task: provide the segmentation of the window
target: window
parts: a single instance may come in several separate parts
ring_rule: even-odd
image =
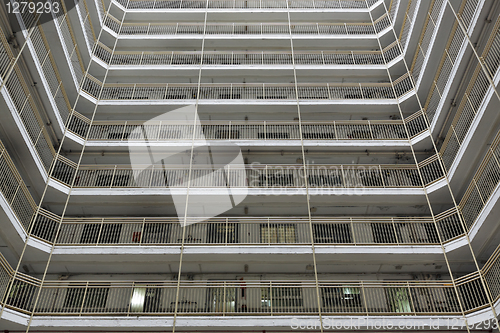
[[[109,291],[109,287],[82,287],[80,288],[68,288],[65,299],[64,305],[64,309],[69,312],[80,312],[81,307],[83,312],[97,312],[101,310],[105,309],[108,295]],[[84,304],[82,309],[82,303]]]
[[[313,230],[314,242],[319,244],[324,243],[352,243],[352,233],[351,228],[349,223],[333,223],[335,224],[327,223],[313,224]]]
[[[355,310],[359,310],[362,306],[361,296],[360,289],[356,287],[325,287],[321,288],[322,296],[322,300],[323,306],[327,312],[349,312]]]
[[[171,225],[167,223],[146,223],[144,226],[144,230],[143,243],[148,244],[156,244],[169,243],[170,229]]]
[[[262,187],[270,187],[274,186],[278,187],[283,186],[293,186],[294,184],[294,179],[292,174],[269,174],[267,177],[265,174],[261,174],[260,176],[259,174],[259,186]]]
[[[308,179],[310,187],[338,187],[342,185],[342,180],[340,176],[338,175],[332,174],[329,174],[325,175],[308,175]]]
[[[97,243],[99,233],[101,225],[102,224],[85,224],[80,239],[80,243],[85,244],[93,244]]]
[[[403,287],[394,287],[385,289],[386,291],[387,299],[390,306],[391,312],[402,313],[411,313],[412,311],[410,303],[409,293],[407,288]]]
[[[22,281],[15,281],[12,287],[7,300],[7,304],[22,309],[26,310],[31,311],[33,306],[33,297],[38,289],[35,285],[32,285]]]
[[[289,224],[260,224],[261,243],[296,243],[296,231],[295,225]]]
[[[130,308],[131,312],[144,312],[155,313],[161,311],[161,294],[162,290],[163,289],[149,285],[151,286],[135,287],[132,296],[130,304]],[[172,301],[172,309],[174,305]]]
[[[64,305],[64,309],[68,311],[69,312],[79,312],[80,309],[82,305],[83,297],[85,292],[85,288],[68,288],[65,299]]]
[[[122,224],[103,224],[102,229],[102,231],[100,236],[99,243],[111,244],[115,244],[119,243],[120,236],[122,228]]]
[[[238,223],[213,223],[208,225],[207,234],[207,242],[210,243],[224,244],[225,243],[238,243]]]
[[[233,130],[229,131],[229,129],[224,129],[226,130],[218,130],[215,134],[215,139],[239,139],[240,137],[240,132],[237,130]]]
[[[80,243],[85,244],[95,244],[98,242],[101,244],[115,244],[119,243],[122,226],[122,224],[111,224],[86,224],[81,235],[80,239]],[[102,225],[102,230],[100,229]]]
[[[36,220],[33,226],[32,234],[36,236],[46,240],[52,241],[54,240],[59,223],[56,221],[48,218],[42,215],[37,215]]]
[[[273,307],[273,310],[277,311],[283,308],[303,307],[302,289],[298,287],[271,287],[269,288],[261,288],[261,305],[264,307]]]
[[[106,304],[109,291],[109,287],[101,287],[91,288],[89,287],[86,292],[84,305],[83,310],[85,312],[100,312],[106,308]]]
[[[395,231],[392,223],[371,223],[372,232],[373,234],[373,238],[375,243],[396,243]]]
[[[289,139],[289,133],[277,132],[269,132],[265,133],[263,132],[259,132],[258,134],[258,138],[261,139]]]

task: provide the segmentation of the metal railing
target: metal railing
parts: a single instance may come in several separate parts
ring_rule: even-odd
[[[452,123],[449,129],[440,151],[445,167],[449,170],[453,164],[458,153],[477,115],[482,107],[484,107],[483,102],[487,96],[488,89],[491,89],[489,81],[480,64],[477,64],[475,70],[462,98]],[[484,61],[491,73],[497,73],[500,69],[500,18],[496,23],[492,34],[482,54]]]
[[[119,36],[134,35],[258,35],[283,34],[314,35],[371,35],[381,32],[390,26],[390,21],[386,13],[372,23],[329,23],[307,22],[294,23],[290,25],[287,23],[253,23],[249,22],[243,23],[238,22],[234,23],[220,23],[210,22],[205,24],[193,22],[169,23],[123,23],[112,16],[108,14],[104,24],[108,28]]]
[[[411,139],[427,130],[423,112],[419,111],[401,121],[396,120],[390,121],[353,121],[311,122],[302,122],[302,136],[304,140],[406,140],[405,124]],[[137,121],[118,122],[114,121],[94,121],[89,133],[90,119],[74,111],[71,121],[68,125],[68,130],[84,139],[88,132],[88,140],[122,141],[127,140],[143,140],[147,138],[134,138],[131,133],[139,126],[143,128],[148,135],[147,141],[180,140],[192,140],[193,125],[180,122],[148,122],[147,124]],[[300,140],[299,122],[261,121],[211,121],[209,122],[201,122],[201,128],[197,128],[195,139],[216,140]]]
[[[46,88],[49,92],[48,97],[54,102],[50,104],[56,113],[56,120],[60,116],[62,123],[60,124],[61,128],[69,116],[71,108],[69,100],[66,93],[64,85],[58,71],[53,54],[41,25],[34,27],[34,31],[31,35],[28,42],[30,46],[28,49],[31,53],[35,63],[38,62],[39,66],[36,66],[44,84],[46,83]],[[74,42],[74,37],[71,32],[65,15],[60,15],[57,19],[58,24],[56,24],[60,32],[60,37],[63,42],[62,44],[67,50],[69,55],[68,62],[80,80],[83,76],[83,64],[79,55],[78,50]],[[29,22],[33,21],[33,15],[26,13],[27,14],[18,16],[21,25],[29,26]],[[48,157],[38,149],[39,154],[48,160]],[[18,80],[24,81],[27,79],[19,77]],[[63,4],[60,3],[61,9],[65,10]],[[7,50],[6,52],[13,56],[11,51]],[[47,168],[47,165],[48,161],[44,161]],[[24,75],[20,71],[18,75]],[[0,39],[4,39],[3,34]]]
[[[212,166],[193,166],[191,173],[191,187],[210,188],[224,187],[281,188],[301,188],[307,185],[312,188],[402,188],[427,186],[443,178],[440,170],[438,156],[434,156],[418,164],[424,176],[424,185],[420,180],[417,166],[413,164],[387,165],[321,165],[307,166],[307,178],[304,174],[304,167],[300,165],[269,165],[254,164],[247,166],[236,166],[218,170],[212,173]],[[74,187],[81,188],[117,188],[138,187],[143,188],[186,187],[188,171],[187,167],[178,166],[168,166],[164,167],[160,165],[146,166],[102,165],[82,165],[77,169],[75,163],[59,155],[51,177],[69,186],[76,172]]]
[[[112,1],[118,3],[123,7],[129,10],[134,9],[226,9],[244,9],[248,8],[253,9],[310,9],[367,9],[375,4],[380,0],[315,0],[311,1],[289,0],[221,0],[142,0],[135,0],[131,1],[117,0]]]
[[[177,315],[203,314],[208,315],[275,315],[306,314],[317,315],[318,311],[316,285],[313,281],[247,281],[185,281],[180,284],[180,296],[177,306]],[[391,314],[396,315],[409,314],[460,313],[459,306],[451,283],[447,281],[439,282],[357,282],[321,281],[319,285],[322,314]],[[43,285],[39,305],[34,311],[36,315],[75,314],[128,314],[132,315],[147,314],[173,314],[175,309],[177,282],[142,283],[138,282],[105,283],[101,282],[70,282],[65,284],[50,281]],[[474,300],[473,291],[484,297],[483,287],[468,281],[464,285],[472,289],[464,296]],[[132,298],[142,298],[146,293],[160,295],[157,302],[140,301],[133,305]],[[31,310],[28,304],[8,302],[8,306],[27,311]],[[469,304],[470,311],[485,307],[483,302]],[[77,306],[66,306],[72,302]],[[88,300],[83,300],[84,294]]]
[[[24,230],[27,232],[29,228],[32,218],[37,209],[37,205],[34,201],[27,187],[1,141],[0,142],[0,192],[5,200],[10,206]]]
[[[317,246],[324,244],[381,245],[418,245],[439,244],[438,232],[443,240],[451,240],[463,234],[458,225],[458,212],[453,208],[436,216],[436,225],[431,217],[312,217],[313,242]],[[32,231],[33,236],[56,246],[110,246],[119,244],[131,246],[166,245],[177,245],[182,244],[183,228],[177,219],[173,218],[64,218],[56,240],[57,227],[61,221],[60,217],[45,210],[41,209]],[[311,245],[309,221],[308,217],[233,217],[229,218],[212,218],[186,226],[184,245],[222,245],[229,246],[238,244],[247,245]]]
[[[78,87],[84,75],[86,66],[84,64],[81,56],[79,47],[75,37],[69,15],[67,12],[64,1],[56,0],[58,2],[61,9],[66,14],[62,15],[56,15],[55,22],[57,22],[56,27],[62,46],[67,53],[68,65],[76,77],[75,84]],[[86,31],[90,30],[88,26],[81,26]]]
[[[14,64],[15,58],[12,51],[11,47],[8,42],[4,32],[3,29],[0,29],[0,45],[1,49],[0,56],[0,78],[2,82],[3,82],[8,71],[12,66]]]
[[[239,100],[243,99],[266,100],[294,100],[299,99],[308,100],[379,99],[394,99],[414,91],[409,75],[405,74],[393,82],[394,90],[391,83],[313,83],[309,84],[299,83],[297,88],[298,96],[294,84],[264,83],[248,83],[214,84],[202,83],[198,92],[198,84],[193,83],[189,84],[174,83],[158,84],[103,84],[92,76],[88,75],[81,90],[95,98],[99,95],[101,100],[142,100],[146,99],[159,100]],[[397,96],[393,95],[395,91]]]
[[[427,96],[424,108],[431,124],[437,112],[441,101],[447,99],[444,95],[446,86],[454,79],[455,75],[453,72],[454,67],[459,65],[463,55],[459,52],[462,46],[466,41],[465,36],[460,28],[458,30],[458,23],[455,22],[446,46],[432,86]],[[460,16],[464,11],[468,12],[477,11],[481,2],[476,0],[463,1],[458,12]],[[469,26],[470,22],[468,22],[467,29]]]
[[[40,108],[42,106],[35,97],[37,93],[31,84],[27,84],[23,70],[23,66],[19,62],[15,64],[13,63],[15,56],[11,47],[8,43],[3,30],[0,28],[0,54],[3,54],[2,68],[3,72],[2,77],[14,64],[13,70],[10,76],[5,83],[4,89],[5,89],[12,102],[13,112],[16,112],[23,125],[32,146],[46,170],[50,167],[55,154],[51,138],[40,115]],[[32,35],[36,39],[39,27],[36,27]],[[7,64],[11,66],[6,68]]]
[[[308,181],[311,187],[337,187],[349,185],[358,185],[379,187],[384,186],[399,186],[403,184],[411,186],[419,186],[416,176],[415,169],[406,167],[402,169],[378,168],[373,166],[369,169],[354,169],[346,170],[341,166],[333,166],[337,168],[330,171],[326,168],[316,167],[308,171]],[[500,135],[498,135],[466,192],[459,205],[468,229],[470,228],[500,182],[500,149],[499,145]],[[0,145],[0,164],[1,174],[0,189],[14,211],[25,230],[29,230],[29,226],[32,216],[36,210],[36,205],[28,191],[4,147]],[[290,169],[282,166],[278,168],[259,166],[255,170],[251,179],[255,186],[266,186],[270,188],[295,186],[297,184],[304,184],[304,179],[299,175],[297,166]],[[120,169],[112,167],[104,170],[83,170],[85,185],[90,186],[93,182],[105,187],[138,185],[133,183],[131,169]],[[436,216],[437,225],[443,241],[463,235],[463,230],[457,215],[452,211],[448,211]],[[53,175],[61,181],[69,183],[75,171],[76,165],[61,157]],[[431,181],[439,175],[438,159],[434,156],[419,164],[424,181]],[[55,227],[54,223],[61,219],[52,213],[50,222],[42,223],[40,215],[34,227],[34,235],[41,237]],[[152,175],[144,178],[149,179],[161,180],[157,185],[166,186],[165,179],[152,177],[155,172],[148,171]],[[77,175],[76,186],[80,185],[80,179]],[[401,236],[395,236],[391,239],[401,239]],[[46,212],[41,215],[46,217],[50,213]],[[171,186],[176,186],[174,178]],[[245,177],[246,183],[246,172],[241,170]],[[356,234],[353,227],[351,233]],[[109,220],[102,223],[110,224]],[[362,239],[358,234],[358,241]],[[47,228],[47,224],[53,225]],[[144,185],[154,185],[149,183]]]
[[[500,298],[500,245],[490,257],[487,263],[483,266],[482,270],[484,279],[486,283],[491,296],[493,303],[497,302]]]
[[[440,25],[447,4],[446,0],[433,0],[432,4],[427,13],[426,18],[419,41],[417,47],[410,70],[417,85],[421,77],[421,73],[424,63],[430,54],[428,51],[432,50],[433,44],[431,46],[431,42],[437,33],[437,26]]]
[[[88,10],[87,4],[85,0],[82,0],[77,3],[76,7],[81,26],[83,27],[82,32],[84,33],[86,40],[88,53],[92,55],[92,49],[96,41],[96,37],[90,14]]]
[[[475,272],[455,280],[456,292],[452,281],[341,281],[284,280],[264,281],[250,279],[213,281],[118,281],[114,280],[102,281],[65,281],[45,280],[42,286],[40,280],[18,272],[14,281],[12,269],[3,257],[0,261],[0,290],[5,292],[11,282],[10,294],[3,296],[3,303],[8,308],[25,313],[48,316],[79,315],[131,315],[135,316],[152,314],[161,315],[205,315],[226,316],[251,315],[274,316],[297,314],[310,315],[317,315],[320,305],[322,314],[331,315],[345,314],[360,315],[462,315],[460,304],[467,314],[488,307],[486,292],[480,282],[480,272]],[[486,273],[494,276],[498,282],[497,272],[491,269]],[[35,296],[41,287],[39,298]],[[36,309],[33,305],[38,298]]]
[[[500,182],[500,131],[495,138],[492,144],[489,148],[483,160],[461,200],[459,205],[461,208],[465,223],[469,230],[477,219],[482,210],[491,197],[494,191]]]
[[[314,218],[313,222],[318,225],[313,231],[316,243],[339,243],[370,244],[381,243],[412,244],[435,243],[437,235],[433,226],[427,218],[410,217],[400,218],[365,217],[361,218]],[[68,243],[91,244],[131,243],[138,244],[174,243],[179,237],[175,236],[173,221],[169,219],[139,218],[106,218],[102,219],[65,217],[58,244]],[[298,225],[302,225],[304,218],[254,218],[229,218],[221,222],[216,219],[200,225],[213,226],[219,235],[224,234],[224,238],[202,238],[194,235],[199,234],[199,230],[188,233],[188,243],[228,243],[277,242],[310,242],[311,237],[305,237],[308,231],[300,231]],[[365,170],[347,170],[340,168],[341,173],[329,174],[322,167],[309,170],[308,180],[312,187],[323,187],[341,186],[343,180],[359,181],[366,186],[397,186],[408,180],[417,186],[416,169],[390,169],[384,168]],[[37,208],[31,196],[4,147],[0,145],[0,190],[12,208],[24,229],[28,232],[33,215]],[[446,241],[464,235],[456,210],[451,209],[435,216],[436,224],[442,240]],[[61,217],[41,208],[32,230],[32,235],[50,242],[54,240],[54,235]],[[272,168],[261,166],[255,176],[256,185],[272,187],[291,186],[290,171],[280,172]],[[87,182],[93,181],[106,186],[125,186],[127,176],[117,169],[112,168],[99,175],[88,170],[83,170]],[[67,161],[57,165],[54,173],[60,180],[70,182],[77,166]],[[435,170],[440,170],[435,156],[419,164],[424,181],[431,181]],[[237,238],[232,224],[237,219],[244,230],[268,223],[271,229],[260,229],[260,237],[243,232]],[[473,217],[470,212],[479,212],[475,202],[464,197],[460,205],[467,223]],[[482,184],[491,176],[484,171],[477,175],[471,186],[479,184],[480,188],[493,188]],[[485,165],[489,165],[493,159],[485,159]],[[293,168],[292,175],[297,175],[297,168]],[[493,149],[499,149],[497,141]],[[414,176],[408,179],[408,171]],[[498,175],[500,175],[500,169],[496,164]],[[233,242],[228,236],[232,232]],[[202,227],[192,226],[192,230]],[[81,182],[77,175],[76,182]],[[500,176],[495,181],[500,183]],[[485,167],[480,170],[491,170]]]
[[[395,120],[391,121],[346,121],[316,122],[302,122],[302,139],[307,140],[408,140],[403,121]],[[148,122],[146,123],[129,121],[125,122],[95,121],[92,126],[87,140],[112,141],[145,141],[193,140],[193,125],[184,122]],[[196,128],[195,140],[300,140],[300,131],[298,122],[262,121],[211,121],[209,122],[201,122],[201,126]],[[90,124],[83,120],[74,118],[76,120],[69,125],[71,131],[79,135],[85,135]],[[424,131],[425,127],[417,119],[414,124],[413,137]],[[135,138],[132,134],[139,127],[149,134],[147,138],[141,137]]]
[[[217,65],[232,66],[257,65],[291,65],[294,63],[297,65],[384,65],[384,58],[388,63],[400,55],[399,48],[396,41],[385,48],[383,52],[373,51],[294,51],[294,61],[292,61],[292,53],[285,51],[255,51],[251,52],[239,51],[203,51],[203,66]],[[139,65],[158,66],[200,66],[202,53],[201,51],[141,52],[113,51],[103,44],[99,42],[96,49],[95,54],[99,59],[110,65],[123,66]]]

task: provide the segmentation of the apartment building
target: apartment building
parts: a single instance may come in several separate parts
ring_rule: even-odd
[[[10,0],[0,5],[0,329],[8,332],[202,332],[455,331],[497,331],[500,306],[500,233],[498,229],[500,168],[500,2],[487,0],[60,0],[26,3]]]

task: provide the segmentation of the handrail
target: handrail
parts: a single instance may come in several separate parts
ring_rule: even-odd
[[[90,121],[85,117],[79,114],[72,119],[68,127],[69,131],[83,138],[88,132],[87,140],[94,141],[135,141],[142,142],[178,140],[192,140],[193,124],[178,122],[153,122],[149,121],[146,123],[134,121],[94,121],[89,132]],[[353,121],[301,122],[302,138],[306,140],[407,140],[404,124],[406,123],[412,139],[426,130],[423,115],[421,114],[413,119],[405,121],[391,120]],[[286,140],[300,140],[299,122],[273,121],[203,121],[196,130],[198,134],[194,139],[213,140],[261,140],[265,141]],[[147,138],[133,136],[132,133],[139,127],[144,129],[149,134]]]
[[[492,144],[488,150],[465,193],[462,198],[459,205],[461,208],[463,217],[469,231],[482,210],[491,197],[498,184],[500,181],[500,131],[496,136]]]
[[[35,100],[36,90],[31,87],[26,81],[20,66],[20,63],[16,63],[14,68],[4,87],[12,102],[13,112],[15,112],[24,126],[32,146],[39,158],[44,168],[48,170],[55,155],[55,151],[50,136],[40,115],[39,105]],[[5,54],[5,59],[10,59],[9,66],[13,64],[14,55],[13,50],[7,42],[4,32],[0,28],[0,53]],[[7,72],[7,66],[3,69]],[[39,29],[39,26],[34,29]]]
[[[36,212],[37,206],[30,193],[27,187],[1,141],[0,142],[0,192],[11,207],[24,229],[28,231],[34,213]]]
[[[128,84],[102,84],[99,80],[88,74],[82,89],[86,93],[95,98],[99,95],[101,100],[118,100],[151,99],[159,100],[163,99],[172,100],[212,99],[221,100],[256,99],[272,100],[295,99],[318,100],[361,99],[395,99],[394,91],[399,99],[412,91],[411,78],[406,74],[394,81],[394,90],[391,83],[301,83],[297,85],[298,97],[294,84],[278,83],[233,83],[229,84],[223,83],[216,84],[202,83],[198,95],[198,84],[192,83],[186,83]]]
[[[94,55],[108,65],[115,66],[148,65],[177,66],[182,65],[197,66],[201,64],[202,51],[165,51],[149,52],[113,51],[99,41]],[[390,62],[401,54],[397,42],[393,42],[383,50],[383,54],[379,51],[294,51],[294,60],[296,65],[383,65],[385,61]],[[203,51],[203,66],[219,65],[232,66],[255,65],[292,65],[292,51]]]
[[[453,79],[455,75],[452,75],[453,69],[457,64],[457,59],[459,55],[459,51],[465,40],[465,37],[460,29],[457,29],[459,24],[455,21],[448,40],[435,77],[427,98],[424,108],[429,119],[429,122],[432,123],[440,103],[444,98],[442,95],[446,87]],[[480,1],[463,1],[458,13],[460,16],[464,11],[471,12],[475,12],[479,6]],[[473,11],[470,7],[474,8]]]
[[[448,131],[447,135],[439,152],[443,158],[443,163],[449,171],[471,127],[473,122],[476,118],[490,88],[490,84],[484,72],[481,68],[481,64],[477,64],[474,72],[464,93],[452,123]],[[486,46],[482,53],[482,57],[492,72],[496,73],[500,71],[500,17],[496,22],[494,29]]]
[[[330,233],[338,234],[339,229],[356,236],[352,241],[360,244],[386,242],[403,244],[408,242],[421,243],[435,238],[436,234],[432,231],[433,227],[419,217],[391,218],[390,222],[384,217],[319,218],[313,217],[314,223],[337,224],[349,221],[350,227],[330,227],[316,232],[324,233],[323,243],[347,242],[348,238],[328,238]],[[356,186],[356,180],[365,186],[398,186],[405,183],[400,181],[408,178],[407,172],[415,173],[417,166],[379,166],[375,168],[372,164],[371,169],[348,169],[338,166],[332,171],[338,175],[327,174],[328,168],[312,167],[307,180],[313,187],[322,187],[340,186],[345,179],[350,186]],[[0,188],[5,198],[10,198],[10,204],[24,228],[27,231],[36,208],[35,204],[4,147],[0,145],[0,181]],[[277,168],[262,166],[256,166],[253,180],[256,185],[274,188],[278,186],[289,186],[290,177],[284,177],[285,173],[299,174],[296,166],[287,169],[282,166]],[[453,208],[435,216],[436,225],[443,240],[447,241],[463,235],[459,217]],[[40,213],[34,223],[32,235],[50,241],[61,218],[41,208]],[[108,187],[124,185],[126,175],[131,169],[116,169],[112,166],[107,168],[98,182]],[[76,169],[76,164],[60,155],[53,175],[61,181],[69,182]],[[140,222],[133,218],[98,218],[105,225],[139,224],[152,223],[167,224],[173,222],[167,218],[159,219],[151,218],[139,218]],[[439,168],[436,156],[432,157],[419,163],[425,182],[433,182]],[[76,225],[97,223],[95,219],[89,218],[77,219],[65,217],[62,224]],[[84,166],[82,170],[83,179],[98,181],[97,174],[92,174],[92,169]],[[270,218],[271,222],[289,225],[300,222],[296,219]],[[462,211],[468,222],[468,205],[465,196],[460,204]],[[15,200],[12,196],[13,183],[19,183],[23,190],[16,191]],[[484,177],[482,173],[475,176],[476,183],[482,184]],[[380,223],[392,223],[394,227],[387,229],[380,227]],[[491,149],[497,151],[500,140],[496,140]],[[157,242],[166,243],[165,239],[158,235]],[[252,225],[256,224],[245,216],[244,221]],[[418,177],[411,177],[409,182],[416,182]],[[117,227],[125,233],[126,227]],[[370,237],[370,228],[376,232]],[[500,176],[500,167],[497,163],[497,171]],[[367,229],[355,227],[365,225]],[[219,220],[211,220],[215,225]],[[264,170],[268,173],[262,178]],[[108,232],[119,229],[110,228]],[[111,171],[115,177],[109,177]],[[83,227],[74,227],[81,231]],[[77,175],[76,182],[81,182]],[[300,176],[293,181],[301,180]],[[126,238],[118,238],[125,242]],[[155,232],[153,227],[149,232]],[[500,182],[499,176],[496,182]]]
[[[135,0],[131,1],[117,0],[112,1],[118,3],[124,8],[128,10],[141,9],[203,9],[247,9],[284,9],[288,8],[292,9],[305,9],[309,8],[316,9],[368,9],[380,0],[333,0],[311,1],[306,2],[298,0],[267,0],[263,1],[259,0],[199,0],[186,1],[166,0]]]
[[[500,182],[500,149],[499,145],[500,139],[500,132],[491,146],[490,150],[484,159],[459,205],[467,226],[469,230],[475,220],[484,206],[490,199],[492,192]],[[445,212],[435,217],[441,234],[446,236],[442,239],[450,239],[462,235],[463,233],[458,217],[453,212],[449,213]],[[26,188],[21,192],[17,191],[18,194],[22,193],[26,193],[26,199],[19,201],[17,197],[11,204],[19,219],[27,231],[33,213],[36,208]],[[11,185],[13,181],[16,182],[22,181],[15,167],[12,162],[4,162],[1,173],[5,178],[0,184],[3,194],[9,196],[7,193],[12,193]],[[71,179],[71,170],[75,170],[76,165],[59,155],[60,164],[55,175],[62,179],[62,181]],[[437,166],[438,159],[434,156],[424,161],[419,163],[425,182],[426,176],[425,168],[431,169],[430,175],[436,174],[434,170]],[[276,175],[276,177],[257,179],[267,186],[288,185],[282,182],[288,178],[271,173],[271,175]],[[320,185],[332,186],[329,181],[331,177],[314,177],[308,180]],[[1,162],[9,157],[3,148],[3,150]],[[122,176],[115,178],[117,182],[124,182]],[[52,220],[59,221],[59,217],[53,215]],[[109,177],[105,177],[100,180],[104,180],[109,181]],[[66,165],[67,171],[60,167]],[[18,176],[7,176],[13,173]],[[31,203],[25,204],[26,200]],[[46,227],[40,226],[41,230]],[[258,170],[263,170],[261,166]],[[88,173],[88,169],[83,172]],[[20,185],[24,187],[24,182]],[[385,166],[383,170],[388,169]],[[310,174],[314,176],[315,172]],[[286,168],[282,168],[285,172]]]
[[[353,22],[342,23],[297,22],[290,25],[286,23],[269,22],[221,23],[210,22],[205,24],[196,22],[162,23],[123,23],[111,15],[107,15],[104,25],[119,36],[134,35],[199,35],[203,34],[208,35],[216,35],[227,34],[231,35],[268,34],[285,34],[330,35],[372,35],[382,31],[390,26],[390,21],[386,13],[372,23],[351,23]]]
[[[55,235],[60,217],[42,209],[33,229],[32,236],[57,246],[110,246],[118,244],[131,246],[168,245],[176,245],[181,244],[183,229],[176,218],[119,218],[115,217],[93,218],[82,218],[64,217],[56,242]],[[462,234],[458,224],[449,224],[450,219],[458,220],[458,212],[453,208],[436,217],[436,226],[431,216],[399,217],[312,217],[313,239],[316,246],[331,244],[372,245],[439,245],[438,231],[446,242]],[[194,224],[187,223],[185,246],[196,245],[264,245],[284,245],[288,244],[311,245],[308,217],[244,217],[208,218],[202,222],[193,219]]]
[[[218,171],[211,174],[212,166],[193,165],[191,187],[206,187],[213,188],[230,186],[235,187],[270,188],[298,188],[305,187],[307,183],[310,188],[406,188],[427,186],[443,178],[439,166],[439,159],[431,157],[431,162],[419,163],[419,168],[414,164],[376,165],[307,165],[307,179],[305,179],[302,165],[285,165],[259,164],[232,166],[224,172]],[[69,186],[76,172],[76,180],[73,186],[77,188],[125,188],[132,187],[149,188],[176,187],[185,188],[187,166],[164,166],[159,165],[147,166],[113,165],[82,165],[77,169],[75,164],[62,156],[57,157],[52,178]],[[418,174],[418,168],[423,172],[424,184],[422,184]],[[134,177],[141,173],[144,177]]]
[[[3,29],[0,29],[0,45],[2,49],[2,52],[0,52],[0,80],[4,80],[5,76],[10,68],[11,68],[15,60],[11,47],[8,42],[4,32]]]
[[[292,280],[274,280],[266,281],[249,279],[241,280],[205,281],[131,281],[103,280],[99,281],[57,280],[45,280],[42,286],[40,280],[20,273],[13,279],[13,271],[3,257],[0,261],[0,291],[4,292],[12,282],[11,294],[3,298],[2,304],[13,310],[36,315],[128,315],[136,316],[148,314],[165,315],[188,315],[192,314],[205,315],[272,315],[277,316],[294,314],[317,315],[319,305],[323,314],[384,315],[462,315],[461,307],[466,314],[488,307],[486,292],[489,292],[493,299],[498,299],[499,278],[497,269],[475,272],[459,278],[454,283],[448,280],[438,281],[421,280],[403,281],[370,281]],[[488,262],[490,267],[498,267],[498,256],[493,255]],[[41,293],[35,310],[31,301],[40,287]],[[480,274],[485,274],[488,291],[484,290],[480,282]],[[155,302],[145,302],[145,294],[157,296]],[[181,294],[180,301],[175,305],[177,287]],[[315,303],[316,297],[321,297],[321,302]],[[454,289],[454,284],[458,290],[458,295]]]
[[[70,20],[69,15],[66,8],[66,4],[61,0],[56,0],[59,4],[63,12],[64,10],[64,15],[59,15],[56,19],[57,24],[56,25],[57,29],[63,34],[58,33],[62,45],[67,51],[71,58],[69,65],[72,66],[77,76],[79,82],[83,76],[83,73],[85,73],[85,68],[75,36],[73,30]],[[77,86],[79,83],[77,81]]]
[[[441,23],[442,18],[441,14],[444,14],[444,9],[446,8],[447,4],[445,0],[432,0],[429,11],[427,13],[426,18],[419,40],[411,66],[410,71],[412,73],[415,82],[419,82],[422,68],[426,59],[429,55],[431,41],[437,33],[436,26]]]
[[[83,27],[82,31],[86,38],[87,46],[89,54],[91,54],[93,45],[96,41],[96,37],[94,29],[91,18],[86,1],[84,0],[78,2],[76,7],[80,22],[81,26]]]

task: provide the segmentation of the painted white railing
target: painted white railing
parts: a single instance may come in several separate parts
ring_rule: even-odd
[[[52,162],[55,155],[52,140],[41,117],[40,107],[42,107],[36,98],[37,93],[34,87],[30,84],[28,84],[21,66],[19,62],[14,64],[15,55],[13,49],[8,43],[5,35],[2,29],[0,29],[0,59],[2,59],[2,81],[9,70],[14,67],[3,88],[5,93],[12,103],[7,103],[7,105],[12,107],[11,113],[17,114],[14,118],[18,117],[29,139],[28,144],[32,146],[44,168],[48,170]],[[32,36],[36,39],[38,30],[35,30]],[[56,95],[59,90],[55,87],[51,86],[54,90]],[[49,60],[46,67],[49,67]],[[43,42],[40,47],[44,47]],[[64,100],[60,102],[64,103]],[[3,111],[8,112],[8,110]]]
[[[469,131],[481,108],[485,108],[484,101],[491,86],[486,74],[482,69],[480,64],[478,63],[466,89],[462,97],[456,113],[440,151],[445,167],[449,170],[453,164],[458,153]],[[482,54],[482,58],[490,72],[490,76],[497,74],[500,69],[500,19],[498,19],[495,26],[489,41]]]
[[[408,140],[403,121],[392,120],[394,121],[342,121],[320,122],[302,122],[302,139],[307,140]],[[196,130],[195,139],[206,140],[300,140],[300,130],[298,122],[262,121],[212,121],[201,123],[201,127]],[[93,123],[87,140],[109,141],[144,140],[144,138],[134,138],[131,133],[140,126],[148,135],[147,141],[191,140],[193,135],[193,125],[188,123],[162,122],[153,123],[149,122],[145,125],[140,122],[129,121],[125,122],[97,121]],[[70,126],[71,132],[85,137],[90,124],[76,117]],[[424,118],[420,117],[407,123],[413,138],[425,130]]]
[[[385,61],[390,62],[400,55],[399,48],[396,41],[385,48],[383,52],[375,51],[306,51],[294,51],[294,61],[292,61],[292,53],[285,51],[247,51],[203,51],[203,66],[217,65],[232,66],[255,65],[291,65],[294,63],[297,65],[384,65]],[[202,53],[191,51],[128,52],[124,51],[116,51],[113,53],[111,49],[99,42],[95,52],[95,56],[109,65],[122,66],[138,66],[142,65],[153,66],[199,66],[201,62]]]
[[[435,216],[436,224],[430,216],[414,217],[311,217],[313,237],[311,237],[308,217],[248,217],[210,218],[203,222],[190,223],[188,218],[184,242],[185,246],[196,245],[234,245],[238,244],[253,245],[284,245],[288,244],[309,245],[313,242],[317,245],[330,244],[381,245],[387,244],[396,245],[412,245],[439,244],[439,235],[443,241],[448,241],[464,234],[459,222],[458,213],[454,208]],[[41,209],[32,231],[32,235],[51,244],[55,242],[57,246],[107,246],[116,244],[132,246],[143,245],[176,245],[182,242],[183,227],[176,218],[82,218],[64,217],[59,232],[57,231],[61,218],[51,212]]]
[[[307,186],[311,188],[363,188],[372,187],[377,188],[420,187],[431,184],[443,178],[439,165],[439,158],[435,155],[419,163],[418,167],[414,164],[384,165],[322,165],[306,166],[308,172],[304,173],[304,165],[268,165],[255,164],[244,166],[238,166],[217,170],[212,173],[212,166],[193,166],[191,173],[191,187],[213,188],[230,186],[235,187],[278,188],[301,188]],[[170,187],[177,187],[184,188],[189,170],[188,166],[166,166],[156,165],[147,167],[119,165],[82,165],[77,169],[75,163],[59,155],[56,163],[52,177],[66,184],[76,187],[118,188],[125,187],[155,188]],[[424,179],[422,184],[418,170],[419,168]]]
[[[245,8],[254,9],[329,9],[367,9],[375,4],[380,0],[314,0],[310,1],[290,0],[207,0],[135,0],[131,1],[117,0],[113,0],[126,9],[188,9],[247,9]]]
[[[390,26],[390,20],[386,14],[371,23],[328,23],[306,22],[294,23],[290,25],[287,23],[253,23],[249,22],[243,23],[239,22],[233,23],[220,23],[210,22],[206,24],[202,23],[123,23],[109,14],[106,18],[104,25],[119,36],[134,35],[240,35],[288,34],[307,35],[373,35],[382,31]]]
[[[321,83],[297,84],[297,96],[294,84],[266,83],[248,83],[214,84],[202,83],[198,92],[198,84],[193,83],[189,84],[174,83],[160,84],[106,84],[102,85],[100,81],[88,75],[81,90],[95,98],[99,95],[101,100],[143,100],[147,99],[158,100],[239,100],[243,99],[264,100],[294,100],[298,99],[311,100],[362,100],[385,99],[395,99],[394,91],[399,98],[414,90],[409,75],[405,74],[393,82],[394,87],[389,83]]]
[[[109,280],[105,281],[67,281],[45,280],[42,286],[40,279],[18,272],[14,280],[14,271],[2,256],[0,263],[0,291],[16,290],[3,299],[2,304],[13,310],[38,316],[78,316],[93,315],[137,316],[150,314],[159,315],[181,315],[244,316],[253,315],[274,316],[298,314],[317,316],[320,310],[323,315],[394,315],[461,315],[462,311],[469,313],[489,307],[487,292],[495,299],[498,292],[498,270],[492,269],[487,270],[489,286],[492,291],[483,289],[479,275],[485,272],[475,272],[451,281],[314,281],[299,275],[300,280],[283,280],[265,281],[252,279],[213,281],[130,281]],[[498,257],[491,257],[488,264],[497,265]]]

